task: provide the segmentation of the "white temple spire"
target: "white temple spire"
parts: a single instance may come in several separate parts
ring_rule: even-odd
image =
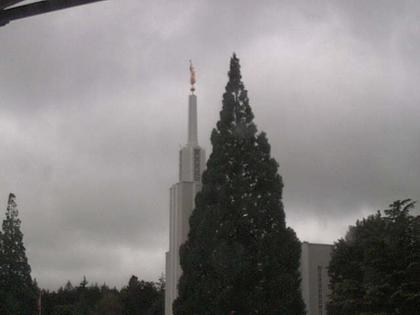
[[[190,82],[191,86],[190,90],[192,95],[189,95],[189,100],[188,104],[189,108],[188,115],[188,140],[187,144],[191,146],[198,146],[197,131],[197,99],[196,95],[194,95],[196,79],[196,73],[191,60],[190,59],[190,64],[189,68],[190,72]]]
[[[169,218],[170,226],[169,250],[166,254],[166,276],[165,299],[165,315],[173,315],[172,304],[178,295],[177,285],[182,273],[180,262],[179,250],[181,245],[187,240],[189,229],[189,219],[195,206],[195,197],[197,192],[201,190],[201,175],[205,166],[205,151],[198,145],[197,128],[197,97],[194,93],[195,89],[194,85],[196,81],[194,69],[190,61],[190,73],[191,93],[188,98],[188,143],[180,150],[179,159],[179,181],[170,188],[170,214]]]
[[[192,94],[190,95],[189,96],[189,102],[188,123],[188,142],[187,144],[191,146],[196,146],[198,145],[197,126],[197,99],[196,95]]]

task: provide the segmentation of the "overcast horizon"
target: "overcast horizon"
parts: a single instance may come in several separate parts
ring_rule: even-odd
[[[385,208],[394,200],[407,198],[420,199],[420,23],[418,19],[420,3],[413,1],[361,1],[265,1],[259,4],[254,1],[163,1],[109,0],[13,22],[0,29],[0,220],[4,219],[8,194],[15,193],[24,235],[24,242],[32,273],[42,288],[56,289],[69,280],[76,286],[86,275],[88,282],[120,287],[127,284],[132,273],[142,279],[156,281],[164,271],[164,261],[169,239],[169,187],[178,180],[178,151],[187,139],[187,102],[189,91],[189,58],[193,61],[197,74],[199,142],[209,156],[211,149],[209,136],[218,119],[230,58],[235,51],[240,60],[243,79],[259,131],[265,131],[285,184],[283,201],[288,225],[293,227],[302,241],[331,243],[345,234],[347,227],[357,219]]]

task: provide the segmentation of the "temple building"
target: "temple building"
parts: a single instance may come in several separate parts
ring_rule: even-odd
[[[165,315],[172,315],[172,305],[178,294],[177,289],[177,285],[182,272],[180,264],[179,251],[180,246],[186,241],[189,230],[189,218],[195,205],[195,195],[201,188],[201,175],[204,169],[206,160],[205,151],[198,145],[197,126],[197,97],[194,93],[195,74],[194,69],[190,65],[191,77],[191,93],[188,99],[188,140],[186,145],[180,150],[179,157],[179,182],[173,185],[170,189],[170,220],[169,225],[170,231],[169,246],[169,250],[166,254],[166,279],[165,302]]]

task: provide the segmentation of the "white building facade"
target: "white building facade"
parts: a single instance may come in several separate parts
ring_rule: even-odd
[[[326,244],[318,244],[303,242],[302,245],[300,268],[301,276],[301,286],[302,294],[306,307],[306,315],[327,315],[327,311],[326,306],[328,301],[329,291],[329,283],[328,268],[331,257],[333,246]]]
[[[180,150],[179,159],[179,182],[173,185],[170,189],[170,225],[169,250],[166,254],[166,278],[165,301],[165,315],[173,315],[172,305],[178,294],[177,285],[182,272],[180,264],[179,249],[182,244],[186,241],[189,230],[189,218],[195,206],[195,195],[201,188],[201,176],[204,169],[206,159],[204,150],[198,145],[197,126],[197,97],[193,93],[189,95],[188,104],[188,143]]]

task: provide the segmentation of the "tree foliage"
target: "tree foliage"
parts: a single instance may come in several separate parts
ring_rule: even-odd
[[[42,315],[80,315],[84,314],[89,315],[163,315],[163,279],[156,283],[140,280],[135,276],[131,276],[128,285],[119,290],[115,288],[110,288],[106,285],[99,286],[95,284],[91,286],[84,276],[80,284],[75,287],[68,281],[65,286],[56,291],[43,291],[42,298]]]
[[[36,303],[38,292],[37,286],[30,276],[31,269],[27,259],[23,242],[23,235],[20,228],[21,222],[18,216],[18,212],[17,205],[15,201],[15,195],[11,193],[8,200],[8,204],[6,212],[6,217],[3,221],[2,226],[2,231],[0,234],[0,314],[5,315],[11,314],[12,315],[19,314],[28,315],[35,314],[36,310]]]
[[[277,172],[278,164],[270,155],[270,146],[264,133],[258,133],[246,90],[241,80],[239,60],[234,54],[230,64],[229,78],[223,98],[223,107],[220,113],[220,119],[212,133],[211,138],[213,149],[207,164],[207,169],[203,175],[201,192],[196,196],[196,207],[190,219],[190,229],[188,240],[181,248],[180,253],[183,272],[179,284],[179,297],[174,304],[175,315],[187,315],[227,314],[234,309],[239,314],[278,314],[299,315],[305,312],[299,287],[300,281],[298,269],[300,254],[300,243],[292,229],[286,227],[282,201],[282,179]]]
[[[328,315],[398,315],[419,315],[420,303],[420,216],[411,214],[416,203],[409,199],[400,201],[396,201],[383,213],[379,212],[360,221],[350,228],[345,238],[340,240],[335,244],[329,269],[331,293],[328,309]]]
[[[139,281],[136,276],[132,276],[129,281],[128,285],[121,293],[126,312],[124,313],[127,315],[146,314],[149,310],[154,305],[155,301],[159,300],[159,294],[154,283],[143,281]]]

